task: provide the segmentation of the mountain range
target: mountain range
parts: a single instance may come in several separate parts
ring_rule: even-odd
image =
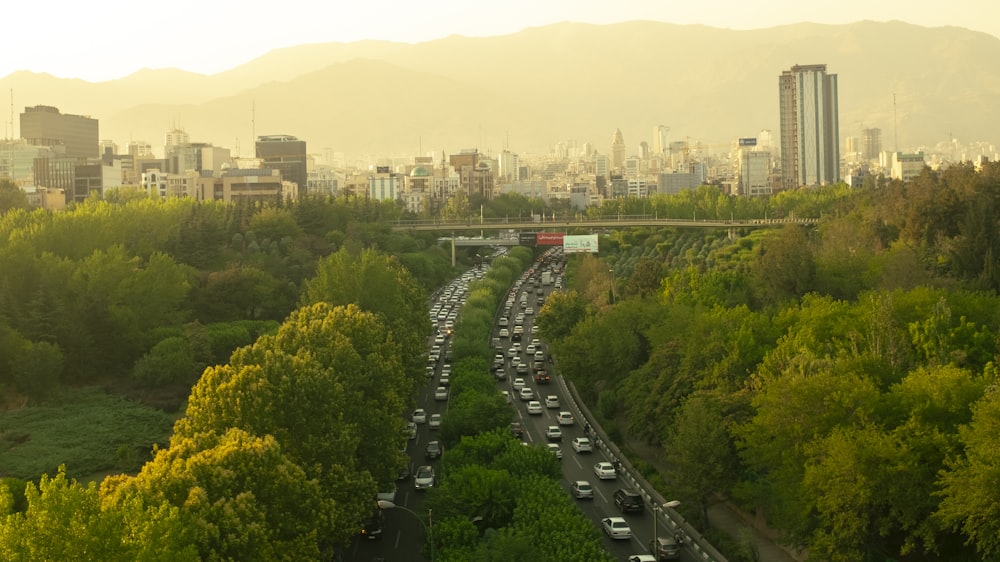
[[[898,22],[858,22],[844,25],[798,24],[746,31],[642,21],[605,25],[564,23],[532,28],[508,35],[480,38],[456,36],[415,44],[381,41],[311,44],[278,49],[225,72],[209,76],[172,69],[143,70],[120,79],[95,83],[24,71],[0,78],[0,88],[11,93],[13,110],[41,104],[100,119],[100,138],[113,140],[123,147],[130,139],[147,141],[160,153],[166,131],[182,127],[194,142],[209,142],[251,156],[253,135],[290,134],[306,141],[311,153],[334,151],[364,157],[451,152],[474,147],[493,154],[505,147],[520,153],[546,153],[558,141],[590,142],[599,152],[608,153],[613,132],[620,128],[631,153],[644,141],[651,144],[654,125],[669,125],[671,141],[689,139],[721,144],[768,129],[778,134],[778,75],[795,64],[827,64],[827,72],[838,74],[841,141],[867,127],[881,127],[884,149],[912,150],[954,138],[963,143],[993,140],[1000,128],[1000,65],[1000,38],[956,27],[924,27]]]

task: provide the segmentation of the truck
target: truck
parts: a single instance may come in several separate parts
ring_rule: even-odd
[[[546,270],[541,273],[541,281],[542,285],[550,285],[552,282],[552,275],[551,271]]]

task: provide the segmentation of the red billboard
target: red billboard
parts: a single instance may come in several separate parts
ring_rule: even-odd
[[[565,233],[543,232],[538,232],[536,235],[536,244],[539,246],[562,246]]]

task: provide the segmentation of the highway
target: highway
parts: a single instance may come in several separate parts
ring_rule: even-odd
[[[629,479],[623,475],[613,480],[599,480],[592,469],[597,462],[613,460],[596,443],[592,453],[575,453],[570,444],[574,438],[584,436],[581,413],[574,408],[565,387],[552,370],[547,347],[542,341],[541,347],[545,354],[545,366],[552,375],[550,383],[536,384],[532,370],[526,375],[517,374],[516,365],[522,361],[531,366],[534,360],[523,352],[505,360],[506,380],[497,380],[497,389],[509,391],[514,412],[512,419],[521,423],[526,430],[523,440],[529,444],[543,446],[548,442],[545,433],[547,427],[558,425],[557,418],[560,411],[570,411],[577,421],[571,426],[561,426],[563,437],[559,443],[562,453],[563,478],[562,485],[570,498],[570,485],[576,480],[587,480],[595,490],[593,499],[573,500],[597,528],[601,530],[601,519],[611,516],[624,516],[634,534],[630,540],[613,540],[602,534],[605,546],[615,560],[626,561],[630,555],[648,553],[654,532],[659,536],[672,536],[673,531],[667,528],[662,512],[656,519],[648,500],[642,513],[621,514],[613,501],[613,493],[620,487],[630,488]],[[383,535],[380,540],[356,540],[345,553],[345,560],[361,562],[383,559],[387,562],[427,560],[421,557],[427,523],[432,520],[424,506],[424,492],[414,489],[412,479],[399,481],[395,503],[409,510],[391,509],[386,511]],[[511,289],[514,303],[508,314],[498,313],[497,319],[506,315],[510,330],[514,326],[515,317],[531,307],[534,314],[525,314],[523,321],[524,335],[520,343],[523,351],[536,335],[531,335],[535,317],[540,307],[539,298],[547,298],[556,284],[536,288],[526,272],[521,281]],[[420,424],[416,438],[408,442],[407,451],[411,457],[413,470],[420,465],[437,463],[423,459],[427,442],[434,439],[436,431],[429,428],[427,424]],[[433,394],[439,380],[442,360],[435,369],[434,376],[421,391],[416,403],[430,414],[446,412],[448,402],[435,400]],[[529,415],[526,410],[527,402],[519,399],[514,387],[514,378],[522,377],[543,407],[541,414]],[[512,343],[510,337],[500,338],[499,326],[495,324],[493,336],[506,358]],[[685,547],[679,560],[694,562],[701,559]],[[545,408],[545,397],[554,394],[561,405],[557,408]],[[527,294],[522,306],[521,293]],[[534,276],[539,274],[536,261]]]

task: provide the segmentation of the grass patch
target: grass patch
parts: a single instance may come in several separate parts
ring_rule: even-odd
[[[45,403],[0,413],[0,477],[13,477],[35,481],[43,474],[54,475],[60,465],[66,465],[67,476],[83,480],[96,473],[135,472],[148,460],[154,442],[165,446],[172,430],[173,418],[165,413],[118,396],[111,395],[96,387],[59,389]]]

